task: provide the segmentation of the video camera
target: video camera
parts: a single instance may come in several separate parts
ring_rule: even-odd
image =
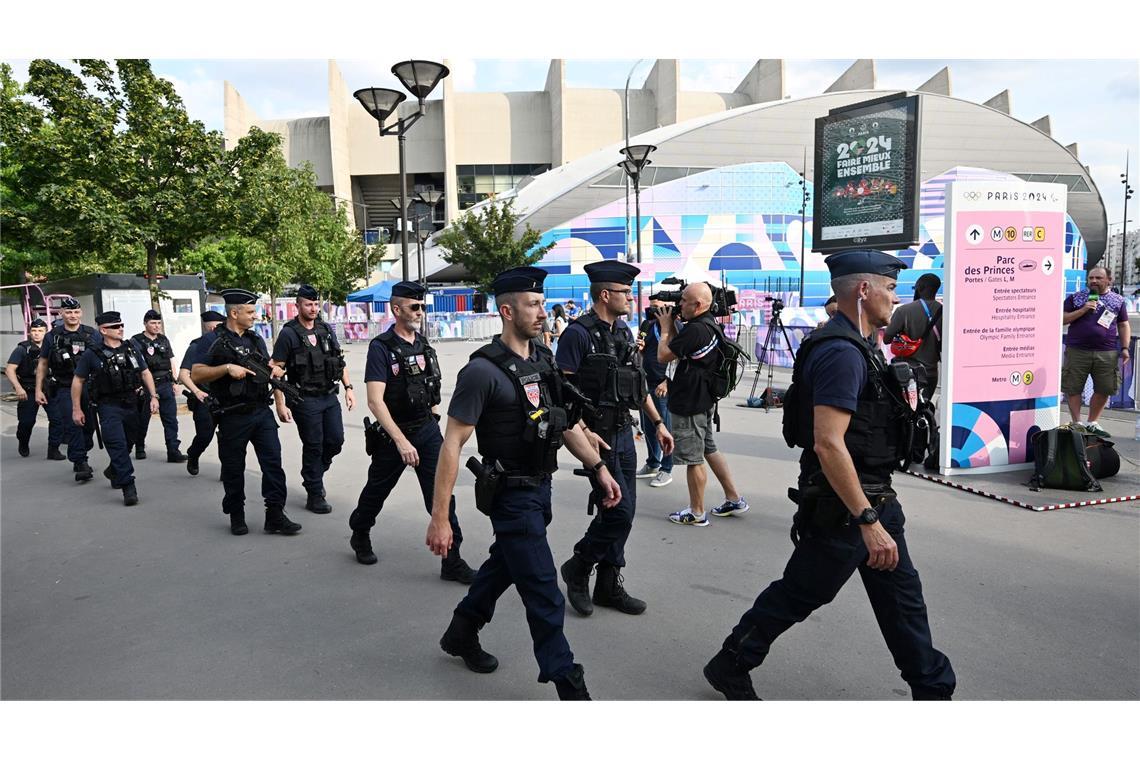
[[[766,296],[763,300],[771,303],[771,313],[773,318],[778,317],[785,305],[781,298],[776,297]]]
[[[737,299],[736,292],[708,283],[712,296],[709,312],[713,317],[722,317],[731,315],[736,309]],[[672,304],[671,311],[674,316],[680,317],[681,311],[679,303],[681,298],[681,292],[687,284],[684,280],[674,277],[662,279],[661,285],[675,285],[678,289],[654,293],[651,298]],[[658,311],[651,306],[646,312],[647,317],[655,318]]]

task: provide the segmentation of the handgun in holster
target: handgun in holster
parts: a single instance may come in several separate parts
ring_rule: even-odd
[[[475,499],[476,507],[481,513],[490,516],[500,489],[504,482],[506,473],[502,463],[497,460],[482,462],[473,456],[466,461],[466,467],[476,476],[475,489]]]
[[[391,437],[383,427],[379,421],[373,422],[366,416],[363,421],[364,425],[365,445],[366,455],[371,456],[383,446],[391,441]]]
[[[801,489],[788,488],[788,496],[799,508],[793,521],[793,543],[798,543],[796,533],[803,535],[813,529],[828,532],[832,532],[849,526],[852,515],[840,497],[825,483],[810,483]],[[861,483],[861,487],[871,506],[880,511],[885,503],[895,497],[896,493],[889,485],[883,484]]]

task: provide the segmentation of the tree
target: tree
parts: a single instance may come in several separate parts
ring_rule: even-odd
[[[174,263],[183,252],[218,227],[221,189],[225,184],[222,135],[189,118],[171,83],[155,76],[146,60],[117,60],[113,66],[100,60],[77,60],[79,74],[50,60],[32,60],[25,91],[35,102],[32,112],[18,115],[25,123],[4,140],[14,164],[13,175],[5,177],[5,186],[23,201],[15,227],[17,238],[27,249],[45,251],[54,267],[73,273],[87,269],[107,271],[103,264],[131,252],[143,259],[152,287],[152,301],[157,308],[157,277],[160,263]]]
[[[478,290],[489,294],[494,278],[501,272],[514,267],[532,265],[538,262],[554,244],[538,245],[541,235],[527,223],[522,236],[516,239],[515,230],[518,225],[519,217],[514,210],[514,198],[502,202],[490,202],[480,210],[472,209],[463,214],[437,237],[437,244],[444,248],[443,259],[449,263],[462,265],[470,275]]]

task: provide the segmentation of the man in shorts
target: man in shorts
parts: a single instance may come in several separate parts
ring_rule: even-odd
[[[1124,297],[1111,290],[1111,276],[1104,267],[1096,266],[1089,270],[1087,276],[1088,288],[1066,297],[1063,308],[1063,324],[1068,325],[1061,379],[1061,389],[1066,398],[1074,425],[1081,426],[1082,393],[1090,374],[1093,382],[1087,421],[1082,427],[1089,432],[1104,436],[1110,435],[1097,421],[1110,396],[1118,391],[1121,379],[1121,364],[1130,361],[1129,343],[1131,338],[1126,303]]]

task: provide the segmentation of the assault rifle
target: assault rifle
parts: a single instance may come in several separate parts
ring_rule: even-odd
[[[231,362],[247,370],[253,378],[259,382],[266,383],[276,390],[281,391],[285,397],[287,405],[300,404],[303,400],[303,396],[297,388],[272,376],[272,371],[266,358],[244,346],[235,345],[227,335],[221,334],[217,339],[236,356],[236,360]]]

